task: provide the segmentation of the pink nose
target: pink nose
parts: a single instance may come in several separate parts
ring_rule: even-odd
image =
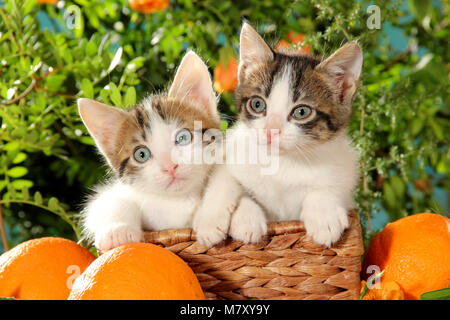
[[[170,174],[172,176],[174,175],[177,168],[178,168],[178,164],[173,164],[169,166],[166,166],[168,167],[162,169],[163,172],[166,173]]]

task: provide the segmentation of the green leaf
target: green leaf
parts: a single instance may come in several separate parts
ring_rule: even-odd
[[[19,300],[13,297],[0,297],[0,300]]]
[[[105,89],[102,89],[100,92],[100,97],[103,102],[103,103],[108,104],[110,104],[109,95],[109,91]]]
[[[12,162],[13,164],[17,164],[23,162],[27,157],[27,155],[25,153],[21,152],[19,153],[15,156],[15,157]]]
[[[34,197],[34,201],[36,204],[37,205],[42,205],[43,203],[42,195],[41,195],[39,191],[37,191],[36,193],[35,191]]]
[[[11,184],[17,190],[22,190],[24,187],[29,188],[33,187],[34,184],[33,181],[22,179],[15,179],[17,180],[13,180]]]
[[[445,288],[429,292],[425,293],[424,293],[420,296],[421,300],[450,300],[450,286],[446,287],[448,288]]]
[[[124,100],[124,105],[125,107],[129,107],[133,106],[136,102],[136,91],[134,87],[129,87],[127,90]]]
[[[88,145],[95,145],[95,141],[90,137],[86,136],[84,136],[80,138],[80,142],[81,142]]]
[[[28,173],[28,169],[24,167],[19,166],[11,168],[7,171],[7,175],[13,178],[19,178],[27,174]]]
[[[27,0],[23,5],[22,9],[24,14],[26,15],[27,14],[31,11],[36,4],[36,0]]]
[[[442,141],[444,138],[444,133],[443,129],[440,125],[435,122],[435,120],[430,120],[429,123],[435,135],[439,141]]]
[[[110,90],[110,98],[113,103],[117,106],[121,106],[122,104],[122,98],[119,90],[117,87],[114,83],[110,82],[109,84]]]
[[[389,207],[394,208],[397,206],[397,200],[395,196],[395,191],[394,193],[393,189],[390,184],[386,181],[383,184],[383,197],[386,202],[389,206]]]
[[[424,127],[424,123],[423,119],[419,118],[415,118],[412,122],[411,127],[411,132],[413,136],[417,136],[423,128]]]
[[[29,191],[28,187],[24,185],[22,189],[22,196],[23,200],[27,201],[28,199],[29,201]]]
[[[5,145],[4,145],[3,149],[9,152],[11,152],[15,150],[18,150],[20,147],[20,142],[18,141],[14,141],[10,142]]]
[[[84,78],[81,83],[81,87],[83,94],[84,97],[92,99],[94,98],[94,91],[92,83],[89,79],[85,78]]]
[[[46,78],[46,88],[50,90],[56,92],[60,89],[66,77],[65,75],[53,75]]]
[[[397,199],[402,199],[404,195],[405,191],[405,185],[402,179],[398,176],[392,176],[391,178],[391,182],[393,190]]]
[[[89,251],[97,257],[98,257],[98,251],[96,247],[93,246],[89,248]]]
[[[48,204],[48,208],[53,211],[59,211],[60,208],[58,199],[54,197],[51,197],[49,200]]]
[[[92,41],[89,41],[86,46],[86,54],[89,56],[94,56],[97,52],[98,49],[96,43]]]
[[[142,67],[145,61],[145,58],[143,57],[136,57],[127,64],[126,68],[126,72],[134,72]]]
[[[428,14],[432,6],[432,0],[409,0],[409,5],[412,12],[414,13],[421,19]]]

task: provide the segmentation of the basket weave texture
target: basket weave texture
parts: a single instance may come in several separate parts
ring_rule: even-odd
[[[207,299],[229,299],[233,300],[254,299],[322,300],[331,299],[353,299],[359,295],[360,283],[361,257],[363,253],[363,246],[359,216],[353,211],[349,211],[350,225],[338,242],[330,248],[318,245],[307,235],[303,223],[299,221],[268,222],[268,234],[260,244],[246,244],[228,239],[222,244],[208,249],[195,241],[195,233],[190,229],[176,229],[160,231],[145,231],[144,236],[145,241],[159,245],[173,252],[186,261],[196,274],[205,293]]]

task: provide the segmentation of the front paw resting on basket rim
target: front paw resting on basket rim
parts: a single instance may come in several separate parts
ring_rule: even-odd
[[[230,212],[234,211],[235,207],[233,204],[228,207],[218,211],[218,208],[205,209],[207,208],[202,208],[196,215],[193,222],[193,229],[196,233],[196,238],[197,242],[209,248],[225,240],[227,236],[230,222]]]
[[[349,225],[348,214],[347,210],[340,206],[334,201],[325,201],[310,203],[312,202],[305,202],[300,216],[301,219],[304,223],[307,234],[317,243],[329,247],[334,243],[339,240],[343,232]]]
[[[246,243],[258,243],[267,232],[267,222],[263,211],[258,204],[248,197],[243,197],[240,202],[238,207],[232,216],[230,228],[230,236],[234,239]]]
[[[141,228],[127,225],[125,224],[115,224],[108,226],[104,227],[95,233],[95,247],[102,251],[106,251],[127,243],[139,242],[142,241],[142,237],[143,237]]]

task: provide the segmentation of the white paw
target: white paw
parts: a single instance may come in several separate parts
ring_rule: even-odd
[[[308,205],[304,206],[301,215],[301,219],[304,223],[308,235],[317,243],[329,247],[334,243],[339,240],[343,232],[349,225],[347,210],[331,203],[323,202],[325,203],[316,203],[312,205]]]
[[[102,251],[106,251],[127,243],[140,242],[142,239],[142,229],[123,224],[118,225],[114,225],[109,227],[103,228],[95,234],[95,244],[96,248]]]
[[[258,204],[256,204],[251,198],[245,197],[241,199],[238,207],[231,218],[230,235],[233,239],[246,243],[258,243],[267,232],[267,222],[263,211]]]
[[[230,205],[220,210],[217,207],[208,209],[206,208],[199,209],[202,211],[196,213],[193,224],[193,228],[196,233],[196,239],[198,243],[209,248],[221,242],[226,239],[228,232],[230,221],[230,212],[235,206],[230,204]]]

